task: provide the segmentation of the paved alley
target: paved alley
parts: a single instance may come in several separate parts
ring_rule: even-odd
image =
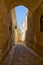
[[[26,47],[26,46],[22,44],[18,44],[14,46],[13,47],[5,60],[3,65],[43,65],[43,61],[38,54],[31,49]]]

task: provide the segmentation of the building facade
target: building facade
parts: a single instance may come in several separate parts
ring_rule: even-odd
[[[18,28],[17,24],[16,15],[15,8],[13,8],[10,13],[11,13],[12,25],[12,35],[14,43],[15,44],[18,40]]]
[[[27,13],[29,12],[26,12],[26,16],[25,19],[22,24],[21,33],[22,41],[25,41],[25,37],[27,29]]]

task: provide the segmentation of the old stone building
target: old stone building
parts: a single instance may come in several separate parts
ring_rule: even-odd
[[[22,29],[18,28],[18,43],[21,42],[22,42],[21,35],[21,30]]]
[[[13,8],[10,13],[11,14],[12,24],[12,33],[13,41],[14,41],[13,44],[15,42],[15,44],[18,40],[18,27],[17,23],[16,14],[15,8]]]
[[[11,35],[11,25],[12,21],[11,23],[10,13],[9,13],[13,7],[15,7],[22,4],[22,5],[26,6],[29,10],[31,12],[28,12],[28,23],[27,21],[28,25],[27,24],[28,29],[26,34],[26,38],[27,42],[26,41],[27,45],[30,41],[31,46],[35,49],[37,50],[37,53],[38,51],[42,58],[43,56],[43,49],[42,51],[43,47],[43,31],[39,30],[42,29],[39,27],[41,27],[40,23],[41,21],[40,20],[41,16],[43,20],[43,0],[0,0],[0,65],[1,65],[1,64],[3,60],[6,56],[6,55],[9,51],[11,47],[12,37],[11,39],[12,35],[11,37],[12,33]],[[43,64],[42,63],[42,65],[43,65]]]
[[[25,42],[25,37],[27,29],[27,16],[28,12],[27,10],[25,20],[23,21],[21,29],[21,33],[22,35],[21,36],[22,42]]]

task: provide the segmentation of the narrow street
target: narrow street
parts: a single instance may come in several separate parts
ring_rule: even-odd
[[[43,0],[0,0],[0,65],[43,65]]]
[[[43,65],[42,61],[43,63],[43,60],[41,60],[40,56],[35,52],[31,49],[22,44],[18,44],[14,46],[13,46],[8,55],[3,64],[4,65]]]

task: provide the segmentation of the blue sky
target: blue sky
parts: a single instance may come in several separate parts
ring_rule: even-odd
[[[27,8],[21,5],[22,6],[17,6],[15,10],[16,10],[16,17],[19,28],[21,29],[21,25],[25,18],[27,10],[29,10]]]

